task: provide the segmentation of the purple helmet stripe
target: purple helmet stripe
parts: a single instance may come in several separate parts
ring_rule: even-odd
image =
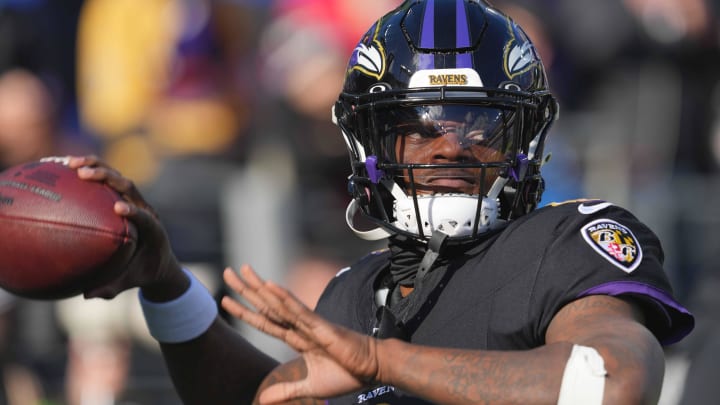
[[[456,44],[457,48],[465,48],[470,46],[470,28],[468,24],[464,2],[463,0],[456,0]],[[472,68],[472,62],[471,55],[468,53],[457,54],[456,61],[456,67],[461,68]]]
[[[425,14],[424,16],[420,43],[420,47],[427,49],[434,48],[435,44],[434,29],[435,16],[434,15],[434,0],[428,0],[426,4]],[[418,65],[419,65],[420,69],[434,69],[435,65],[435,56],[432,54],[421,54]]]
[[[689,311],[676,302],[671,295],[664,291],[650,285],[633,281],[616,281],[599,285],[589,289],[579,294],[578,298],[591,295],[596,295],[600,294],[614,296],[625,294],[637,294],[652,298],[656,302],[662,305],[659,307],[663,310],[667,319],[666,330],[661,331],[662,335],[657,337],[663,345],[667,345],[677,342],[690,333],[694,327],[694,318]]]

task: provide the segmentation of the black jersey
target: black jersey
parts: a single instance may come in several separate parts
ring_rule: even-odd
[[[660,243],[652,231],[626,210],[603,201],[566,202],[542,208],[511,222],[504,230],[490,237],[458,257],[451,258],[444,276],[423,307],[416,324],[407,333],[407,340],[413,343],[439,347],[490,350],[524,350],[539,347],[545,343],[545,333],[555,314],[566,304],[581,297],[596,294],[631,297],[644,309],[648,327],[662,344],[674,343],[689,333],[694,325],[694,317],[673,298],[671,287],[662,267],[663,255]],[[319,301],[316,311],[327,319],[369,336],[378,325],[375,290],[389,263],[389,251],[380,251],[372,254],[337,275],[329,284]],[[350,395],[330,400],[328,404],[421,404],[426,402],[388,386],[379,386]]]

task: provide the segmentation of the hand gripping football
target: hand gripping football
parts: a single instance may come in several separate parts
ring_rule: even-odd
[[[67,167],[65,158],[46,158],[41,160],[9,168],[0,174],[0,287],[17,295],[34,299],[58,299],[73,296],[103,284],[118,276],[125,268],[135,249],[137,233],[132,223],[113,212],[113,204],[122,198],[108,186],[103,183],[79,179],[76,171]]]

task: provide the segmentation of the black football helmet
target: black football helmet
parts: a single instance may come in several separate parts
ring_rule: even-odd
[[[534,47],[523,30],[508,17],[483,0],[407,0],[397,8],[379,19],[362,38],[350,58],[343,89],[334,107],[333,120],[341,129],[349,151],[352,170],[348,185],[353,198],[347,210],[348,225],[363,239],[378,239],[395,234],[402,234],[426,242],[436,230],[445,233],[450,240],[472,240],[536,208],[543,192],[543,181],[540,175],[544,140],[559,110],[555,98],[551,95],[543,65]],[[493,152],[482,158],[424,162],[406,161],[398,157],[397,140],[410,133],[423,137],[441,136],[446,120],[452,120],[461,147],[479,145]],[[465,181],[476,186],[472,192],[447,190],[421,193],[423,179],[458,171],[475,177]],[[362,214],[380,227],[369,231],[356,230],[354,217]]]

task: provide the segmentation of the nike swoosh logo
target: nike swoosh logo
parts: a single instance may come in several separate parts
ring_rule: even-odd
[[[578,210],[581,214],[588,215],[596,213],[609,207],[615,204],[607,202],[601,203],[587,206],[583,203],[578,206]]]

